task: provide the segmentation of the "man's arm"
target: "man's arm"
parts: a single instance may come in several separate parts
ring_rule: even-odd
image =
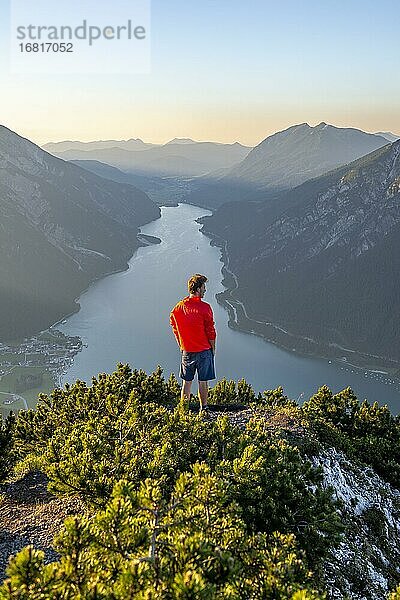
[[[214,355],[215,354],[216,342],[216,333],[214,320],[212,308],[209,305],[209,309],[206,314],[205,319],[205,332],[207,337]]]
[[[170,324],[171,326],[178,345],[181,348],[180,338],[176,320],[174,315],[172,311],[170,314]]]

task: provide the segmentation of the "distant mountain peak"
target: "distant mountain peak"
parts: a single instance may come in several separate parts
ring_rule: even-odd
[[[305,181],[311,179],[356,159],[386,145],[386,141],[383,137],[374,135],[355,128],[338,128],[323,121],[314,126],[304,123],[297,124],[271,135],[265,139],[257,146],[237,165],[226,175],[226,180],[248,188],[250,193],[265,191],[273,193],[299,185]]]
[[[194,140],[190,138],[173,138],[173,139],[169,141],[164,145],[180,144],[184,145],[185,144],[194,144],[198,143]]]
[[[292,130],[307,129],[311,128],[311,127],[307,122],[303,122],[305,123],[296,124],[276,133],[282,133],[287,132]]]

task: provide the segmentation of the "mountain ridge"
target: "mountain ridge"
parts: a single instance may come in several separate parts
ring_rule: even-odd
[[[229,171],[216,180],[206,176],[193,181],[192,188],[186,198],[188,202],[214,209],[229,201],[253,201],[271,198],[275,195],[297,186],[320,175],[363,156],[380,147],[389,144],[388,140],[362,131],[355,128],[339,128],[322,122],[313,127],[306,123],[297,124],[269,136],[252,149],[244,159]]]
[[[202,142],[182,143],[173,140],[163,145],[153,145],[141,148],[129,148],[123,142],[118,146],[100,147],[98,142],[93,142],[91,148],[86,145],[75,147],[67,146],[45,145],[44,148],[53,152],[57,156],[65,160],[78,160],[87,159],[96,160],[117,168],[144,176],[198,176],[214,169],[230,167],[238,162],[249,152],[251,148],[238,143],[228,144],[209,142]]]
[[[14,339],[37,332],[77,309],[75,299],[95,278],[124,267],[135,249],[143,244],[137,240],[138,226],[159,217],[159,209],[143,192],[130,185],[123,185],[107,180],[53,156],[26,139],[5,127],[0,127],[0,212],[2,216],[2,232],[0,243],[3,258],[0,265],[2,317],[0,323],[0,339]]]

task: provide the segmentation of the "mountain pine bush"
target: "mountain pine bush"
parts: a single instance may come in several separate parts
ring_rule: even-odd
[[[13,413],[11,413],[7,418],[3,420],[0,414],[0,482],[8,475],[12,465],[12,459],[11,454],[13,442],[13,431],[15,423],[15,418]]]
[[[264,430],[262,413],[251,422],[244,431],[232,426],[226,417],[212,421],[188,411],[178,403],[179,388],[174,380],[165,381],[160,370],[148,376],[142,372],[132,370],[126,365],[119,365],[115,373],[94,378],[90,387],[80,381],[62,390],[55,390],[50,397],[42,396],[36,411],[20,412],[15,429],[15,453],[19,460],[19,471],[37,467],[47,474],[51,491],[59,495],[79,495],[93,511],[105,508],[117,481],[126,480],[137,488],[147,479],[162,481],[164,500],[168,498],[180,474],[189,471],[195,463],[202,462],[224,481],[231,501],[239,504],[249,532],[271,535],[276,530],[284,534],[294,534],[310,565],[315,569],[329,547],[336,542],[341,529],[330,491],[322,491],[322,475],[302,457],[299,450]],[[239,389],[253,397],[244,382]]]
[[[252,418],[239,440],[239,444],[230,460],[224,460],[217,469],[231,485],[231,497],[243,508],[243,517],[251,530],[269,532],[277,530],[282,532],[295,534],[300,546],[305,552],[310,564],[315,569],[320,559],[332,545],[339,541],[339,535],[342,529],[337,511],[338,505],[332,502],[332,490],[322,488],[322,471],[313,467],[308,461],[303,458],[298,448],[290,445],[284,440],[271,438],[271,433],[265,430],[263,419]]]
[[[257,599],[273,598],[299,600],[317,600],[325,596],[312,589],[311,576],[298,552],[294,536],[275,533],[269,535],[248,533],[240,507],[229,499],[224,481],[212,474],[209,468],[203,464],[194,464],[190,473],[183,473],[177,478],[170,497],[166,500],[161,480],[146,479],[138,486],[126,481],[117,483],[105,510],[101,510],[93,517],[81,516],[67,519],[62,530],[56,539],[56,548],[60,554],[60,561],[45,566],[43,553],[27,547],[10,564],[8,571],[9,578],[0,590],[0,600],[23,599],[35,600],[72,599],[142,600],[149,599]]]
[[[278,388],[270,390],[266,390],[255,399],[255,404],[258,406],[273,409],[287,408],[289,409],[299,407],[295,401],[291,400],[285,395],[281,386],[278,387]]]
[[[4,472],[16,461],[16,473],[38,468],[49,476],[49,489],[60,496],[78,495],[87,505],[88,514],[67,520],[55,543],[61,560],[46,566],[42,553],[28,547],[18,554],[9,566],[9,578],[0,590],[0,600],[15,598],[34,600],[66,599],[251,598],[311,599],[324,597],[322,592],[314,589],[322,579],[321,563],[340,539],[343,528],[331,490],[322,486],[322,472],[311,465],[306,455],[310,448],[324,443],[335,446],[372,467],[387,480],[398,485],[400,474],[399,418],[392,416],[386,407],[359,402],[349,387],[335,395],[325,386],[301,407],[279,388],[257,395],[246,382],[219,381],[210,394],[215,404],[250,404],[255,415],[242,429],[231,424],[226,416],[213,419],[189,411],[179,400],[180,388],[173,375],[166,381],[160,368],[150,375],[121,364],[113,374],[101,374],[88,385],[81,381],[41,396],[36,411],[21,411],[15,421],[2,423],[0,433],[0,463]]]
[[[233,404],[248,405],[255,400],[256,396],[252,386],[242,379],[237,382],[224,378],[218,381],[209,391],[209,400],[210,404],[225,405]]]
[[[301,410],[308,420],[311,428],[315,431],[322,442],[343,450],[350,456],[370,466],[384,479],[398,488],[400,487],[400,417],[392,415],[386,405],[381,406],[376,402],[372,404],[365,400],[361,404],[349,387],[334,395],[326,385],[319,389],[317,393],[304,403]]]

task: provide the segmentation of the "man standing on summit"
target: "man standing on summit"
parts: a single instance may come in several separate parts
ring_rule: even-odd
[[[182,400],[190,399],[191,386],[197,370],[198,376],[200,410],[208,410],[207,402],[208,396],[208,381],[215,378],[214,358],[216,334],[213,313],[211,306],[202,300],[206,291],[207,278],[203,275],[195,274],[189,279],[188,284],[189,295],[183,299],[175,306],[170,315],[170,323],[174,334],[181,351],[181,357],[180,376],[183,380],[181,395]]]

